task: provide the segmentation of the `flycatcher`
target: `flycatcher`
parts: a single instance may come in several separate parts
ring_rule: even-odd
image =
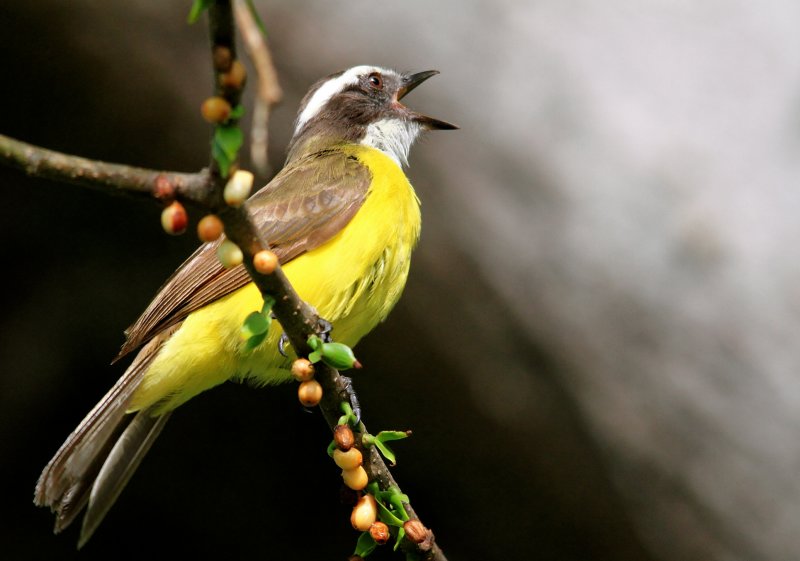
[[[458,127],[413,111],[400,103],[404,96],[437,71],[406,74],[378,67],[358,66],[317,81],[302,100],[284,168],[245,204],[298,294],[332,324],[335,340],[352,346],[384,319],[398,300],[406,282],[412,253],[421,232],[419,201],[403,170],[411,145],[422,131]],[[126,331],[127,339],[117,358],[142,347],[122,377],[79,424],[44,469],[35,489],[35,502],[56,512],[55,533],[65,529],[87,504],[78,547],[92,535],[176,407],[200,393],[227,380],[247,381],[259,386],[289,381],[291,360],[277,350],[282,328],[274,321],[265,342],[247,351],[239,332],[246,315],[261,308],[264,301],[242,265],[226,270],[215,257],[220,240],[201,246],[166,282],[140,318]]]

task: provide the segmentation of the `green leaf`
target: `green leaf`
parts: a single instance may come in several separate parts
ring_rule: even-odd
[[[360,536],[357,542],[356,547],[354,554],[362,557],[366,557],[374,551],[377,546],[377,544],[368,532],[363,532]]]
[[[403,439],[408,438],[409,435],[407,431],[380,431],[376,436],[377,439],[384,442]]]
[[[383,505],[381,501],[376,501],[379,509],[379,519],[388,525],[403,528],[403,521],[399,518],[391,511],[387,507]]]
[[[320,349],[323,344],[322,340],[318,337],[316,335],[312,335],[311,337],[310,335],[307,341],[310,348],[315,351]]]
[[[394,452],[383,442],[376,438],[373,443],[378,449],[385,458],[390,462],[391,466],[396,465],[396,458]]]
[[[199,18],[202,13],[209,8],[213,0],[195,0],[192,5],[187,20],[189,24],[194,24]]]
[[[309,354],[308,359],[311,363],[316,363],[320,361],[322,357],[322,355],[321,351],[313,351],[313,352]]]
[[[394,452],[385,442],[404,439],[409,436],[408,432],[402,431],[381,431],[376,435],[372,435],[363,439],[365,445],[372,445],[376,446],[383,456],[390,462],[393,467],[396,463],[396,458]]]
[[[220,169],[220,173],[223,178],[227,178],[231,166],[235,161],[239,150],[243,142],[243,133],[239,127],[232,125],[225,126],[216,126],[212,144],[212,154]]]
[[[233,108],[229,116],[229,120],[239,120],[244,115],[245,109],[243,105],[239,104]]]
[[[265,334],[269,329],[271,322],[271,318],[267,315],[256,311],[248,315],[243,324],[241,330],[242,336],[246,339],[248,339],[255,335]]]
[[[221,177],[227,178],[229,173],[230,167],[232,162],[221,148],[214,142],[212,146],[212,155],[214,159],[217,163],[219,167]]]
[[[247,353],[253,350],[259,345],[266,339],[267,333],[258,334],[254,335],[246,340],[244,348]]]
[[[396,540],[393,549],[395,551],[397,550],[402,540],[405,535],[405,531],[404,527],[401,526],[398,530]]]
[[[234,125],[224,125],[215,127],[214,142],[225,154],[231,162],[235,160],[239,150],[243,142],[243,134],[240,128]]]

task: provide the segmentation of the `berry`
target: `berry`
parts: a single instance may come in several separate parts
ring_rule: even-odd
[[[351,524],[354,529],[364,532],[369,530],[370,526],[377,520],[377,504],[375,498],[371,495],[365,494],[358,501],[351,514]]]
[[[206,99],[201,106],[201,114],[206,121],[212,124],[218,124],[226,122],[229,118],[232,109],[230,103],[222,97],[215,96]]]
[[[174,201],[162,211],[161,218],[161,223],[163,228],[168,234],[175,235],[182,234],[186,230],[188,223],[188,216],[186,210],[180,202]]]
[[[304,358],[301,358],[294,361],[291,368],[292,376],[299,382],[305,382],[312,379],[314,376],[314,365]]]
[[[197,225],[197,230],[199,239],[204,242],[212,242],[219,238],[224,229],[222,221],[215,215],[209,214],[202,218]]]
[[[389,541],[390,535],[388,526],[384,523],[380,521],[376,521],[369,527],[369,532],[374,541],[380,545],[383,545]]]
[[[367,473],[363,466],[358,466],[357,468],[342,471],[342,477],[346,486],[357,491],[364,489],[369,482]]]
[[[254,179],[253,174],[247,171],[241,170],[236,170],[228,181],[224,189],[223,196],[226,203],[231,206],[237,207],[244,203],[250,195]]]
[[[241,264],[243,260],[243,255],[241,249],[234,243],[226,239],[220,245],[217,250],[217,256],[221,264],[226,268],[231,268]]]
[[[271,250],[261,250],[254,256],[253,261],[254,266],[257,272],[267,275],[272,274],[278,265],[278,258]],[[313,375],[313,368],[312,370],[312,377]]]
[[[308,407],[312,407],[318,405],[322,398],[323,392],[321,385],[317,381],[312,379],[301,383],[298,389],[298,397],[302,405]]]
[[[343,451],[338,449],[334,450],[333,457],[335,464],[344,470],[353,470],[362,465],[363,459],[362,453],[357,448],[353,447],[347,451]]]

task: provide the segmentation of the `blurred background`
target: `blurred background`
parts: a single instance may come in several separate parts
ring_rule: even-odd
[[[461,131],[432,134],[412,150],[410,176],[423,203],[423,234],[404,297],[387,322],[357,348],[365,368],[355,379],[370,429],[414,429],[414,438],[398,444],[397,478],[451,559],[625,560],[782,560],[800,558],[800,349],[800,34],[800,4],[790,0],[759,2],[494,0],[256,2],[265,24],[286,97],[272,118],[270,159],[279,169],[299,99],[316,78],[360,63],[442,72],[406,100],[411,107],[462,126]],[[78,422],[122,373],[127,363],[109,366],[129,326],[167,277],[198,244],[192,234],[175,239],[162,234],[157,206],[29,178],[0,168],[3,282],[0,331],[0,478],[5,482],[0,539],[3,559],[139,559],[144,556],[345,559],[356,543],[347,508],[339,503],[339,473],[324,453],[330,435],[318,413],[308,414],[297,404],[294,385],[261,390],[229,384],[203,394],[178,410],[89,545],[76,553],[77,528],[52,536],[52,515],[31,503],[39,471]],[[67,153],[146,167],[193,171],[207,164],[210,130],[197,111],[212,89],[206,24],[186,25],[190,1],[66,2],[46,0],[0,4],[2,72],[0,132]]]

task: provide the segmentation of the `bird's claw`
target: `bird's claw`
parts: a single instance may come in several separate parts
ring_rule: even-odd
[[[328,321],[321,317],[318,317],[317,320],[318,331],[319,335],[323,342],[327,343],[332,342],[331,331],[332,333],[333,328],[332,324]]]
[[[361,422],[361,410],[359,401],[353,387],[353,383],[351,378],[340,374],[340,375],[344,382],[346,396],[351,406],[353,414],[356,419],[356,426]]]
[[[286,345],[289,341],[288,337],[285,332],[282,332],[278,344],[278,349],[281,355],[288,358],[285,348]]]

